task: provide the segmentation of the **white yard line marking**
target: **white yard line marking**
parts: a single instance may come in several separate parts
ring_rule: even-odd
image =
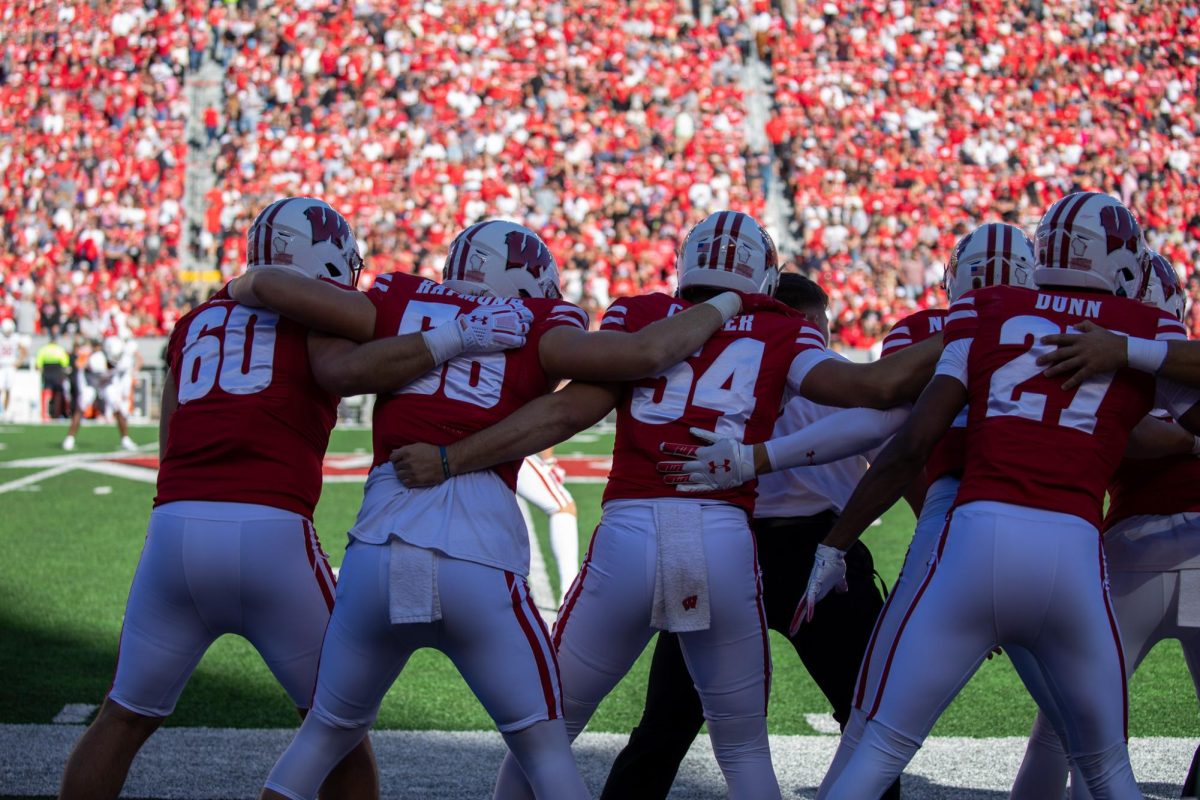
[[[837,721],[829,713],[805,713],[804,717],[807,724],[820,734],[835,735],[840,735],[840,727]]]
[[[90,704],[72,703],[64,706],[57,715],[53,718],[52,723],[56,725],[77,725],[87,723],[92,713],[96,710],[98,706]]]
[[[99,474],[153,484],[157,482],[157,470],[113,462],[102,461],[98,462],[90,462],[78,465],[80,469],[90,472]]]
[[[76,469],[76,464],[61,464],[5,483],[0,484],[0,494],[18,490],[28,486]]]
[[[0,462],[0,467],[13,468],[34,468],[67,465],[77,466],[85,463],[132,457],[137,455],[144,448],[152,449],[158,445],[140,446],[137,452],[121,450],[101,453],[67,453],[51,456],[45,456]]]
[[[555,619],[558,605],[555,601],[545,559],[542,554],[528,503],[518,496],[517,501],[526,525],[529,538],[530,560],[529,585],[534,602],[546,623],[551,624]]]

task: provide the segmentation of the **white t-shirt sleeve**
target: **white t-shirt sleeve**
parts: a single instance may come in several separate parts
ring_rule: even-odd
[[[945,345],[936,367],[934,375],[945,375],[959,381],[965,387],[967,383],[968,358],[972,339],[958,339]]]
[[[836,354],[825,349],[811,348],[803,351],[796,355],[789,369],[787,380],[787,387],[789,391],[789,397],[799,395],[801,386],[809,373],[815,366],[829,359],[837,358]]]

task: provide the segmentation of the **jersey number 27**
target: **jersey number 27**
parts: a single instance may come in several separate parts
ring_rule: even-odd
[[[1030,344],[1030,348],[995,371],[992,375],[987,408],[987,416],[1011,416],[1068,427],[1090,434],[1094,432],[1097,421],[1097,412],[1109,389],[1113,377],[1112,373],[1096,375],[1084,382],[1076,391],[1068,404],[1061,408],[1057,420],[1050,419],[1047,413],[1049,395],[1022,388],[1022,384],[1041,375],[1044,367],[1037,365],[1037,358],[1050,350],[1049,346],[1039,344],[1042,337],[1065,332],[1064,327],[1043,317],[1028,315],[1010,318],[1001,326],[999,345]]]

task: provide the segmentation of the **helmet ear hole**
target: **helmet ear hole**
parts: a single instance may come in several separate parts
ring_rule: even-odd
[[[331,277],[337,278],[341,277],[342,273],[336,265],[330,262],[325,262],[324,266],[329,273]]]

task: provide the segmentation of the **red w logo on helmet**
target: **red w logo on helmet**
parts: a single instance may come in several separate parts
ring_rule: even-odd
[[[351,233],[344,218],[331,208],[320,206],[312,206],[304,210],[305,216],[310,222],[312,234],[312,245],[325,241],[330,241],[339,249],[344,247]]]
[[[550,252],[537,237],[527,235],[518,231],[512,231],[506,235],[505,239],[507,247],[507,262],[506,269],[527,269],[535,279],[540,279],[542,270],[550,267],[552,261]]]
[[[1099,218],[1107,236],[1107,252],[1111,254],[1115,251],[1124,248],[1136,253],[1140,228],[1130,211],[1123,206],[1110,205],[1101,209]]]

